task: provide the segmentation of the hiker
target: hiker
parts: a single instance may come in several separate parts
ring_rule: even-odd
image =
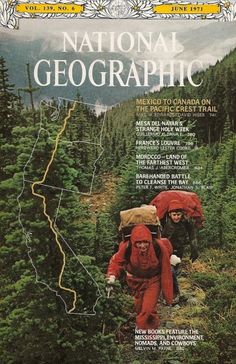
[[[173,255],[171,258],[171,262],[173,278],[173,283],[174,303],[178,303],[180,294],[179,284],[177,278],[179,270],[179,265],[183,256],[184,252],[184,245],[190,244],[191,249],[191,253],[190,258],[192,262],[198,258],[197,244],[196,233],[195,228],[193,223],[190,219],[186,219],[184,212],[184,206],[181,201],[177,200],[171,200],[169,203],[167,216],[162,233],[162,237],[167,238],[171,242],[173,249]]]
[[[161,289],[167,303],[171,305],[173,296],[173,285],[170,261],[170,256],[172,252],[172,248],[170,242],[166,239],[153,240],[150,230],[144,224],[138,224],[131,231],[130,241],[124,241],[120,243],[118,252],[112,256],[109,263],[107,275],[108,279],[107,284],[114,284],[115,280],[119,278],[122,271],[126,271],[126,281],[131,290],[131,293],[134,298],[134,303],[136,314],[136,327],[142,329],[157,329],[160,323],[156,308]]]

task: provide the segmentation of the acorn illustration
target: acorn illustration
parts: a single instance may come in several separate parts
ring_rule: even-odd
[[[227,10],[230,6],[232,4],[228,1],[224,3],[224,6]]]

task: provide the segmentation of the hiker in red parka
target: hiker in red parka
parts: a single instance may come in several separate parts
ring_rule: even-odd
[[[172,304],[173,294],[173,286],[170,259],[172,252],[172,248],[170,242],[166,239],[153,240],[150,230],[144,225],[140,224],[135,226],[132,231],[130,241],[120,243],[118,252],[112,256],[109,263],[107,275],[108,277],[108,284],[113,284],[115,279],[119,278],[121,271],[125,269],[127,283],[131,290],[131,293],[134,298],[135,309],[137,314],[136,319],[136,326],[141,329],[156,329],[159,325],[159,318],[156,309],[157,303],[161,290],[168,304]],[[129,259],[126,258],[126,251],[129,243],[131,246],[131,251]],[[157,244],[159,251],[158,257],[154,245]]]

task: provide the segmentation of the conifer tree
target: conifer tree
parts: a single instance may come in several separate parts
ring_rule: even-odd
[[[9,83],[8,74],[8,70],[6,67],[5,61],[3,57],[0,57],[0,130],[1,138],[7,139],[11,138],[11,130],[15,125],[16,115],[16,111],[14,103],[16,102],[17,98],[13,93],[14,85]]]

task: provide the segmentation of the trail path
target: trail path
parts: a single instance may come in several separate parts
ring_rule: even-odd
[[[102,186],[100,190],[101,191],[95,192],[90,196],[86,195],[81,195],[81,201],[86,203],[89,205],[90,209],[92,212],[103,211],[110,205],[112,201],[115,197],[116,191],[116,187],[118,182],[118,178],[116,176],[106,173],[108,174],[103,174],[101,178],[102,180]]]
[[[159,306],[159,310],[161,318],[161,326],[168,328],[193,328],[200,325],[204,326],[204,322],[201,322],[199,313],[200,313],[207,309],[204,303],[205,297],[205,292],[201,288],[194,285],[191,279],[191,274],[195,272],[201,272],[206,271],[207,267],[199,261],[192,263],[186,258],[183,261],[182,269],[178,279],[180,287],[181,294],[179,303],[175,304],[170,308],[163,305]]]

